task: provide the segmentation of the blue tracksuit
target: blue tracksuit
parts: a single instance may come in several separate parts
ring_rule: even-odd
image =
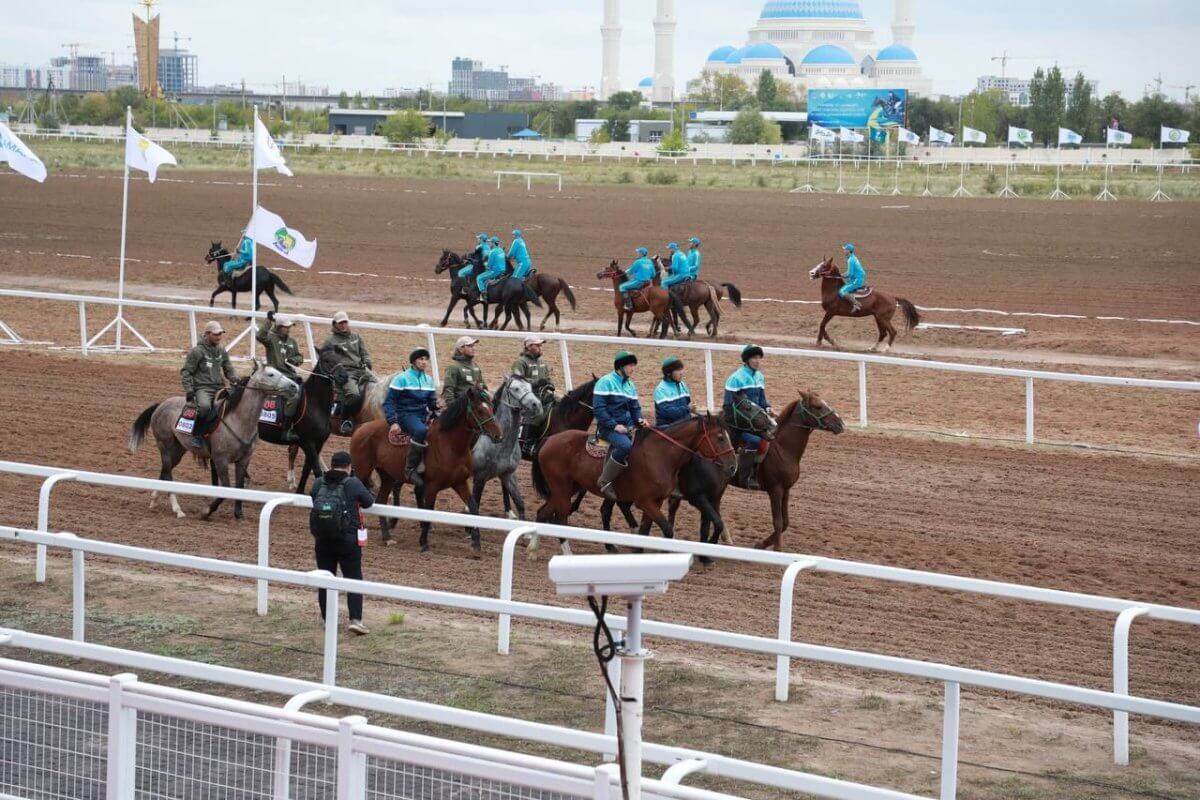
[[[724,402],[725,407],[733,404],[738,397],[744,397],[764,410],[769,407],[765,392],[765,381],[761,371],[752,369],[747,365],[743,365],[729,377],[725,385]],[[747,432],[740,432],[740,438],[745,447],[752,449],[757,449],[761,442],[761,438]]]
[[[434,379],[426,373],[412,367],[395,375],[390,384],[383,406],[385,417],[389,424],[398,424],[416,443],[425,443],[428,431],[426,420],[431,412],[435,411],[437,406],[437,388]]]
[[[514,271],[514,277],[524,280],[529,274],[533,267],[531,260],[529,256],[526,244],[522,237],[518,237],[513,240],[508,253],[508,258],[516,264]]]
[[[663,428],[690,417],[691,395],[686,383],[673,381],[668,378],[661,381],[656,388],[654,396],[656,419],[656,427]]]
[[[593,409],[599,437],[611,444],[610,457],[622,463],[628,463],[628,456],[633,444],[631,437],[635,426],[643,418],[636,387],[632,380],[614,370],[600,379],[594,387]],[[616,425],[623,425],[630,430],[628,435],[615,432]]]
[[[856,254],[851,254],[848,259],[847,264],[847,273],[844,284],[838,292],[840,296],[845,297],[863,287],[866,282],[866,273]]]
[[[619,285],[619,291],[626,292],[645,287],[652,282],[656,274],[656,267],[649,257],[640,257],[632,263],[626,272],[627,280]]]
[[[253,255],[254,245],[252,241],[249,237],[243,237],[240,242],[236,255],[231,260],[227,261],[223,267],[224,273],[231,273],[238,269],[250,266],[253,262]]]
[[[669,274],[662,284],[663,288],[669,288],[693,279],[688,261],[688,257],[682,252],[677,250],[674,253],[668,270]]]
[[[698,279],[702,264],[702,254],[699,247],[693,247],[687,254],[689,269],[689,273],[692,279]]]
[[[504,249],[498,245],[491,248],[487,260],[487,269],[476,278],[477,286],[480,292],[484,293],[487,282],[504,274],[507,266]]]
[[[486,265],[488,256],[490,249],[490,245],[486,243],[480,243],[473,252],[478,252],[481,264]],[[474,270],[474,264],[467,264],[458,271],[458,276],[463,279],[469,278]]]

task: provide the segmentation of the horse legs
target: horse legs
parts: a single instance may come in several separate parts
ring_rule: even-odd
[[[451,313],[457,305],[461,298],[461,295],[453,294],[448,305],[444,316],[440,323],[440,327],[446,327]],[[466,313],[464,310],[464,324],[466,319]]]
[[[158,479],[164,481],[173,481],[173,470],[178,464],[186,451],[173,436],[168,443],[160,443],[159,447],[160,459],[160,474]],[[177,497],[174,493],[170,493],[169,498],[172,510],[179,519],[186,516],[179,504]],[[157,491],[152,494],[150,507],[154,508],[157,495]]]
[[[287,483],[289,491],[296,491],[297,485],[295,474],[295,464],[297,455],[300,447],[296,444],[290,444],[288,447],[288,460]]]
[[[871,351],[874,352],[879,350],[883,344],[884,339],[887,337],[887,328],[880,317],[876,316],[874,319],[877,325],[878,333],[878,339],[874,346],[872,346]]]
[[[215,456],[210,461],[211,484],[225,487],[229,486],[228,464],[223,462],[218,466]],[[215,498],[210,504],[208,508],[201,516],[201,520],[209,520],[223,502],[222,498]]]
[[[834,316],[834,312],[827,311],[819,327],[818,336],[816,346],[820,347],[823,339],[828,341],[831,346],[837,348],[837,343],[826,333],[826,327],[828,323]]]
[[[783,532],[787,527],[787,510],[786,505],[788,501],[787,493],[773,487],[768,492],[771,506],[773,526],[773,533],[763,539],[755,545],[756,549],[765,549],[773,547],[778,551],[781,546],[781,537]]]
[[[231,308],[236,309],[237,307],[237,293],[235,289],[230,289],[231,299]]]
[[[266,286],[265,291],[273,304],[273,310],[277,313],[279,309],[279,302],[275,293],[274,282],[268,282]]]
[[[380,486],[376,495],[376,504],[387,504],[392,490],[395,483],[394,479],[386,472],[381,469],[376,471],[380,479]],[[391,523],[389,519],[385,517],[379,517],[380,528],[381,532],[381,541],[384,546],[388,546],[391,542],[392,538],[391,529]]]
[[[220,286],[215,290],[214,290],[210,297],[210,301],[209,306],[213,307],[215,303],[215,299],[219,294],[223,293],[228,290],[224,286]]]
[[[306,484],[310,473],[319,478],[323,472],[320,466],[318,449],[312,442],[304,441],[302,445],[304,451],[305,459],[301,474],[300,481],[293,489],[298,493],[304,493]]]
[[[414,489],[419,508],[429,510],[433,508],[436,500],[437,492],[431,492],[427,484],[418,489]],[[431,524],[423,521],[420,525],[419,550],[422,554],[431,550],[428,541]]]
[[[248,478],[248,473],[249,459],[245,458],[234,463],[235,485],[237,489],[244,489]],[[243,508],[243,504],[241,500],[234,501],[234,518],[240,521],[244,518]]]
[[[555,315],[555,324],[557,328],[560,325],[561,317],[559,310],[553,299],[547,299],[548,309],[540,325],[539,330],[545,330],[547,321],[550,319],[551,315]]]
[[[472,491],[468,491],[465,480],[453,487],[455,492],[467,506],[467,513],[478,516],[479,504],[479,498],[487,481],[475,480]],[[480,531],[478,527],[471,527],[467,529],[469,535],[471,548],[470,557],[474,559],[480,558],[481,544]]]
[[[522,494],[520,490],[515,469],[514,470],[500,477],[501,483],[504,488],[505,497],[511,499],[517,510],[517,518],[522,521],[526,521],[526,510]],[[511,514],[506,507],[506,514],[511,516]]]

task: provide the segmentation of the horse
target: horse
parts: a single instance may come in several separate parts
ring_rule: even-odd
[[[223,270],[225,264],[233,257],[222,245],[220,241],[210,242],[210,248],[204,260],[209,264],[216,263],[218,287],[213,292],[210,298],[210,308],[214,305],[216,296],[224,292],[231,292],[231,307],[236,308],[237,292],[249,292],[253,289],[256,293],[252,305],[252,310],[257,310],[259,306],[259,296],[265,291],[273,303],[274,311],[279,312],[279,302],[275,294],[276,287],[290,296],[294,294],[282,279],[268,268],[259,265],[256,270],[257,281],[253,282],[249,269],[232,278],[226,276]]]
[[[799,479],[799,465],[813,430],[823,430],[837,435],[844,430],[844,424],[839,415],[814,392],[801,390],[799,399],[787,405],[778,419],[779,427],[765,458],[757,468],[757,477],[761,490],[769,495],[774,531],[755,545],[759,549],[771,547],[780,550],[782,533],[790,527],[789,510],[790,491]],[[730,482],[730,478],[705,461],[693,458],[680,472],[679,491],[701,514],[700,542],[717,544],[724,527],[720,514],[721,500]],[[669,520],[672,525],[681,500],[673,497],[669,505]],[[705,534],[712,524],[712,536]]]
[[[870,351],[888,352],[894,342],[897,332],[891,321],[897,307],[903,311],[907,330],[911,330],[920,324],[921,317],[915,306],[907,299],[893,296],[877,290],[860,300],[861,308],[855,312],[849,300],[838,296],[838,290],[845,281],[830,256],[809,272],[811,280],[821,278],[822,307],[826,314],[820,324],[816,345],[820,347],[823,340],[827,340],[833,348],[838,346],[826,332],[827,323],[835,316],[863,317],[873,315],[878,328],[879,338]]]
[[[174,396],[148,407],[137,417],[129,432],[128,445],[131,453],[136,453],[148,427],[153,431],[161,458],[160,480],[171,481],[173,470],[188,451],[202,464],[208,460],[213,485],[229,486],[228,465],[234,464],[237,488],[244,488],[250,459],[257,441],[257,426],[263,399],[272,394],[294,396],[299,390],[297,384],[272,367],[262,367],[256,359],[252,373],[228,391],[218,423],[208,436],[205,450],[192,449],[191,434],[176,431],[175,426],[187,403],[183,396]],[[223,501],[219,498],[212,501],[200,519],[209,519]],[[176,496],[172,493],[170,498],[171,507],[179,519],[186,516],[180,507]],[[243,519],[242,501],[235,501],[234,516],[239,520]],[[255,395],[259,402],[244,402],[246,393]],[[156,491],[150,500],[153,509],[157,496]]]
[[[635,505],[644,512],[639,534],[648,535],[652,523],[657,524],[666,538],[674,538],[674,529],[662,511],[662,504],[675,489],[679,470],[695,454],[718,463],[719,467],[729,473],[736,469],[735,451],[718,417],[705,413],[681,421],[663,429],[649,427],[637,429],[627,469],[615,483],[619,503]],[[566,431],[548,439],[539,452],[532,473],[535,489],[546,502],[538,509],[537,522],[569,524],[573,498],[578,488],[600,496],[598,484],[604,458],[593,457],[586,452],[588,433],[580,431]]]
[[[561,314],[556,302],[560,293],[565,296],[572,310],[576,310],[576,299],[570,286],[565,279],[559,278],[549,274],[536,271],[525,279],[525,284],[539,297],[546,302],[548,311],[540,324],[539,330],[545,330],[546,324],[553,314],[555,321],[555,328],[561,327]]]
[[[433,509],[439,492],[452,488],[465,505],[468,513],[475,514],[479,511],[467,486],[473,470],[472,439],[479,432],[498,442],[503,437],[485,392],[474,385],[451,403],[430,426],[425,459],[424,487],[416,492],[417,505],[423,509]],[[376,472],[381,479],[376,501],[385,504],[394,486],[407,481],[405,469],[409,445],[393,445],[389,440],[389,426],[386,420],[375,420],[356,429],[351,438],[350,453],[356,474],[367,481]],[[419,545],[422,553],[428,552],[430,523],[422,522]],[[478,528],[470,528],[472,557],[478,558],[480,550],[480,534]],[[380,517],[382,543],[389,544],[392,537],[387,520]]]
[[[726,282],[716,284],[698,279],[683,283],[671,288],[672,293],[678,297],[682,305],[690,312],[691,319],[690,323],[685,315],[673,314],[673,327],[677,335],[680,333],[680,319],[687,326],[689,337],[694,336],[696,327],[699,323],[699,308],[704,307],[709,317],[705,330],[712,339],[717,337],[721,313],[719,304],[727,295],[736,308],[742,307],[742,294],[736,285]],[[655,262],[660,274],[666,271],[666,260],[656,256]],[[654,330],[652,325],[651,336]]]
[[[617,337],[622,335],[622,328],[632,336],[637,336],[630,326],[634,313],[649,312],[660,325],[659,338],[666,338],[672,312],[683,314],[683,307],[678,298],[658,286],[650,285],[633,292],[633,310],[625,309],[624,299],[618,286],[628,278],[626,272],[619,267],[618,263],[614,258],[607,269],[597,274],[597,279],[611,279],[613,286],[613,303],[617,313]]]
[[[503,437],[498,441],[482,436],[472,450],[473,477],[473,504],[477,510],[487,482],[497,477],[501,480],[506,500],[511,499],[521,520],[525,520],[525,507],[516,476],[516,471],[522,459],[519,438],[519,433],[522,422],[530,422],[542,414],[542,405],[528,382],[516,375],[509,375],[493,396],[496,406],[497,422]]]
[[[474,308],[480,301],[474,293],[469,291],[469,281],[474,281],[476,276],[483,270],[483,266],[476,261],[470,261],[474,268],[471,276],[466,279],[459,277],[458,271],[469,262],[458,254],[444,249],[442,255],[435,267],[435,274],[441,274],[446,271],[450,270],[450,292],[451,298],[439,327],[446,327],[451,313],[460,300],[465,302],[463,314],[464,326],[469,326],[468,315],[474,320],[476,327],[483,328],[484,324],[475,313]]]
[[[383,418],[383,405],[388,389],[388,381],[382,380],[372,372],[373,377],[363,388],[362,400],[351,418],[356,427],[367,422]],[[318,350],[317,360],[314,370],[329,377],[335,386],[339,385],[349,378],[344,366],[339,363],[328,364],[329,357],[334,352],[326,347]],[[343,436],[339,428],[345,417],[339,408],[339,413],[330,413],[331,432],[335,435]],[[289,470],[294,469],[295,456],[298,448],[294,446],[289,451]]]
[[[493,305],[497,307],[491,327],[496,328],[499,323],[500,311],[504,312],[505,320],[501,329],[505,329],[515,319],[518,330],[531,329],[531,316],[526,304],[532,303],[539,308],[543,306],[538,295],[522,281],[511,275],[511,262],[506,262],[506,271],[504,275],[490,283],[481,298],[472,283],[481,269],[476,265],[471,277],[465,281],[457,276],[457,271],[469,263],[457,254],[444,250],[443,255],[435,269],[435,273],[439,274],[447,269],[452,270],[451,287],[451,302],[442,323],[443,328],[452,309],[459,299],[466,299],[469,309],[480,302],[484,305],[483,321],[478,326],[484,328],[488,327],[489,308]],[[525,320],[524,326],[521,320],[522,312]],[[478,318],[471,312],[477,323]]]
[[[331,409],[334,397],[333,382],[330,376],[322,372],[318,361],[318,367],[302,382],[300,389],[301,399],[293,429],[300,442],[285,442],[282,437],[287,421],[282,419],[283,407],[277,409],[278,423],[260,422],[258,428],[259,438],[269,443],[288,446],[289,452],[288,489],[303,494],[310,473],[315,477],[321,477],[325,470],[320,460],[320,453],[333,430],[331,419]],[[304,462],[299,482],[295,479],[295,463],[296,453],[304,452]]]

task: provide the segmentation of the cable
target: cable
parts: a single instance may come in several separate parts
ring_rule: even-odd
[[[588,604],[598,621],[593,633],[593,649],[598,661],[601,673],[615,710],[617,737],[617,754],[623,800],[629,800],[629,792],[624,749],[624,732],[623,727],[622,700],[612,682],[607,669],[609,663],[616,657],[617,646],[605,619],[609,600],[608,596],[602,596],[598,605],[594,596],[588,595]],[[602,635],[605,641],[601,643]]]

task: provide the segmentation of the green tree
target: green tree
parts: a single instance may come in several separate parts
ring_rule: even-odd
[[[1093,112],[1095,129],[1103,136],[1105,131],[1109,126],[1110,120],[1116,119],[1121,123],[1125,122],[1129,108],[1127,102],[1115,91],[1106,96],[1098,103],[1094,104]]]
[[[622,111],[627,111],[637,107],[642,103],[643,97],[641,93],[637,91],[623,91],[612,94],[608,99],[608,103],[611,108]]]
[[[1085,140],[1089,137],[1092,121],[1092,111],[1093,101],[1091,84],[1087,81],[1082,72],[1077,72],[1073,81],[1070,101],[1067,106],[1064,118],[1064,125],[1083,136]]]
[[[677,128],[662,138],[657,151],[666,154],[673,154],[682,152],[686,150],[687,146],[682,133],[678,128]]]
[[[1007,105],[1007,99],[998,89],[985,92],[974,91],[964,98],[962,108],[962,119],[964,127],[970,127],[987,133],[992,141],[996,141],[1000,125],[1000,110]],[[1008,137],[1006,128],[999,140],[1004,141]],[[962,131],[958,131],[958,142],[963,142]]]
[[[924,137],[930,128],[935,127],[943,131],[952,130],[957,121],[958,105],[946,99],[936,100],[926,97],[910,97],[908,105],[908,127]]]
[[[611,136],[606,126],[598,126],[592,133],[589,138],[589,142],[592,144],[609,144],[612,140]]]
[[[706,71],[689,85],[689,89],[694,100],[703,105],[715,106],[721,110],[738,110],[755,98],[745,83],[735,75],[716,73]]]
[[[1054,66],[1047,73],[1038,67],[1030,84],[1030,105],[1026,115],[1026,122],[1033,132],[1035,142],[1039,141],[1044,144],[1057,142],[1057,131],[1063,120],[1065,100],[1065,82],[1058,67]]]
[[[79,106],[77,116],[77,123],[88,125],[101,125],[110,124],[113,116],[109,97],[102,93],[90,93],[84,97]],[[121,112],[125,112],[122,107]]]
[[[1182,106],[1160,94],[1150,94],[1131,106],[1128,111],[1128,118],[1123,127],[1138,137],[1147,139],[1156,144],[1160,142],[1161,126],[1165,125],[1174,128],[1183,127],[1187,116]]]
[[[728,141],[734,144],[779,144],[782,140],[781,130],[777,124],[766,120],[758,109],[754,107],[746,107],[739,112],[730,126],[728,137]]]
[[[390,143],[410,143],[428,135],[429,127],[425,118],[415,110],[410,109],[391,115],[376,127],[376,135],[383,135]]]
[[[338,94],[337,107],[340,109],[345,109],[349,108],[349,97],[347,92],[343,91]]]
[[[771,109],[777,101],[778,97],[778,90],[776,81],[774,76],[769,70],[763,70],[760,74],[757,84],[755,94],[760,107],[766,109]]]

